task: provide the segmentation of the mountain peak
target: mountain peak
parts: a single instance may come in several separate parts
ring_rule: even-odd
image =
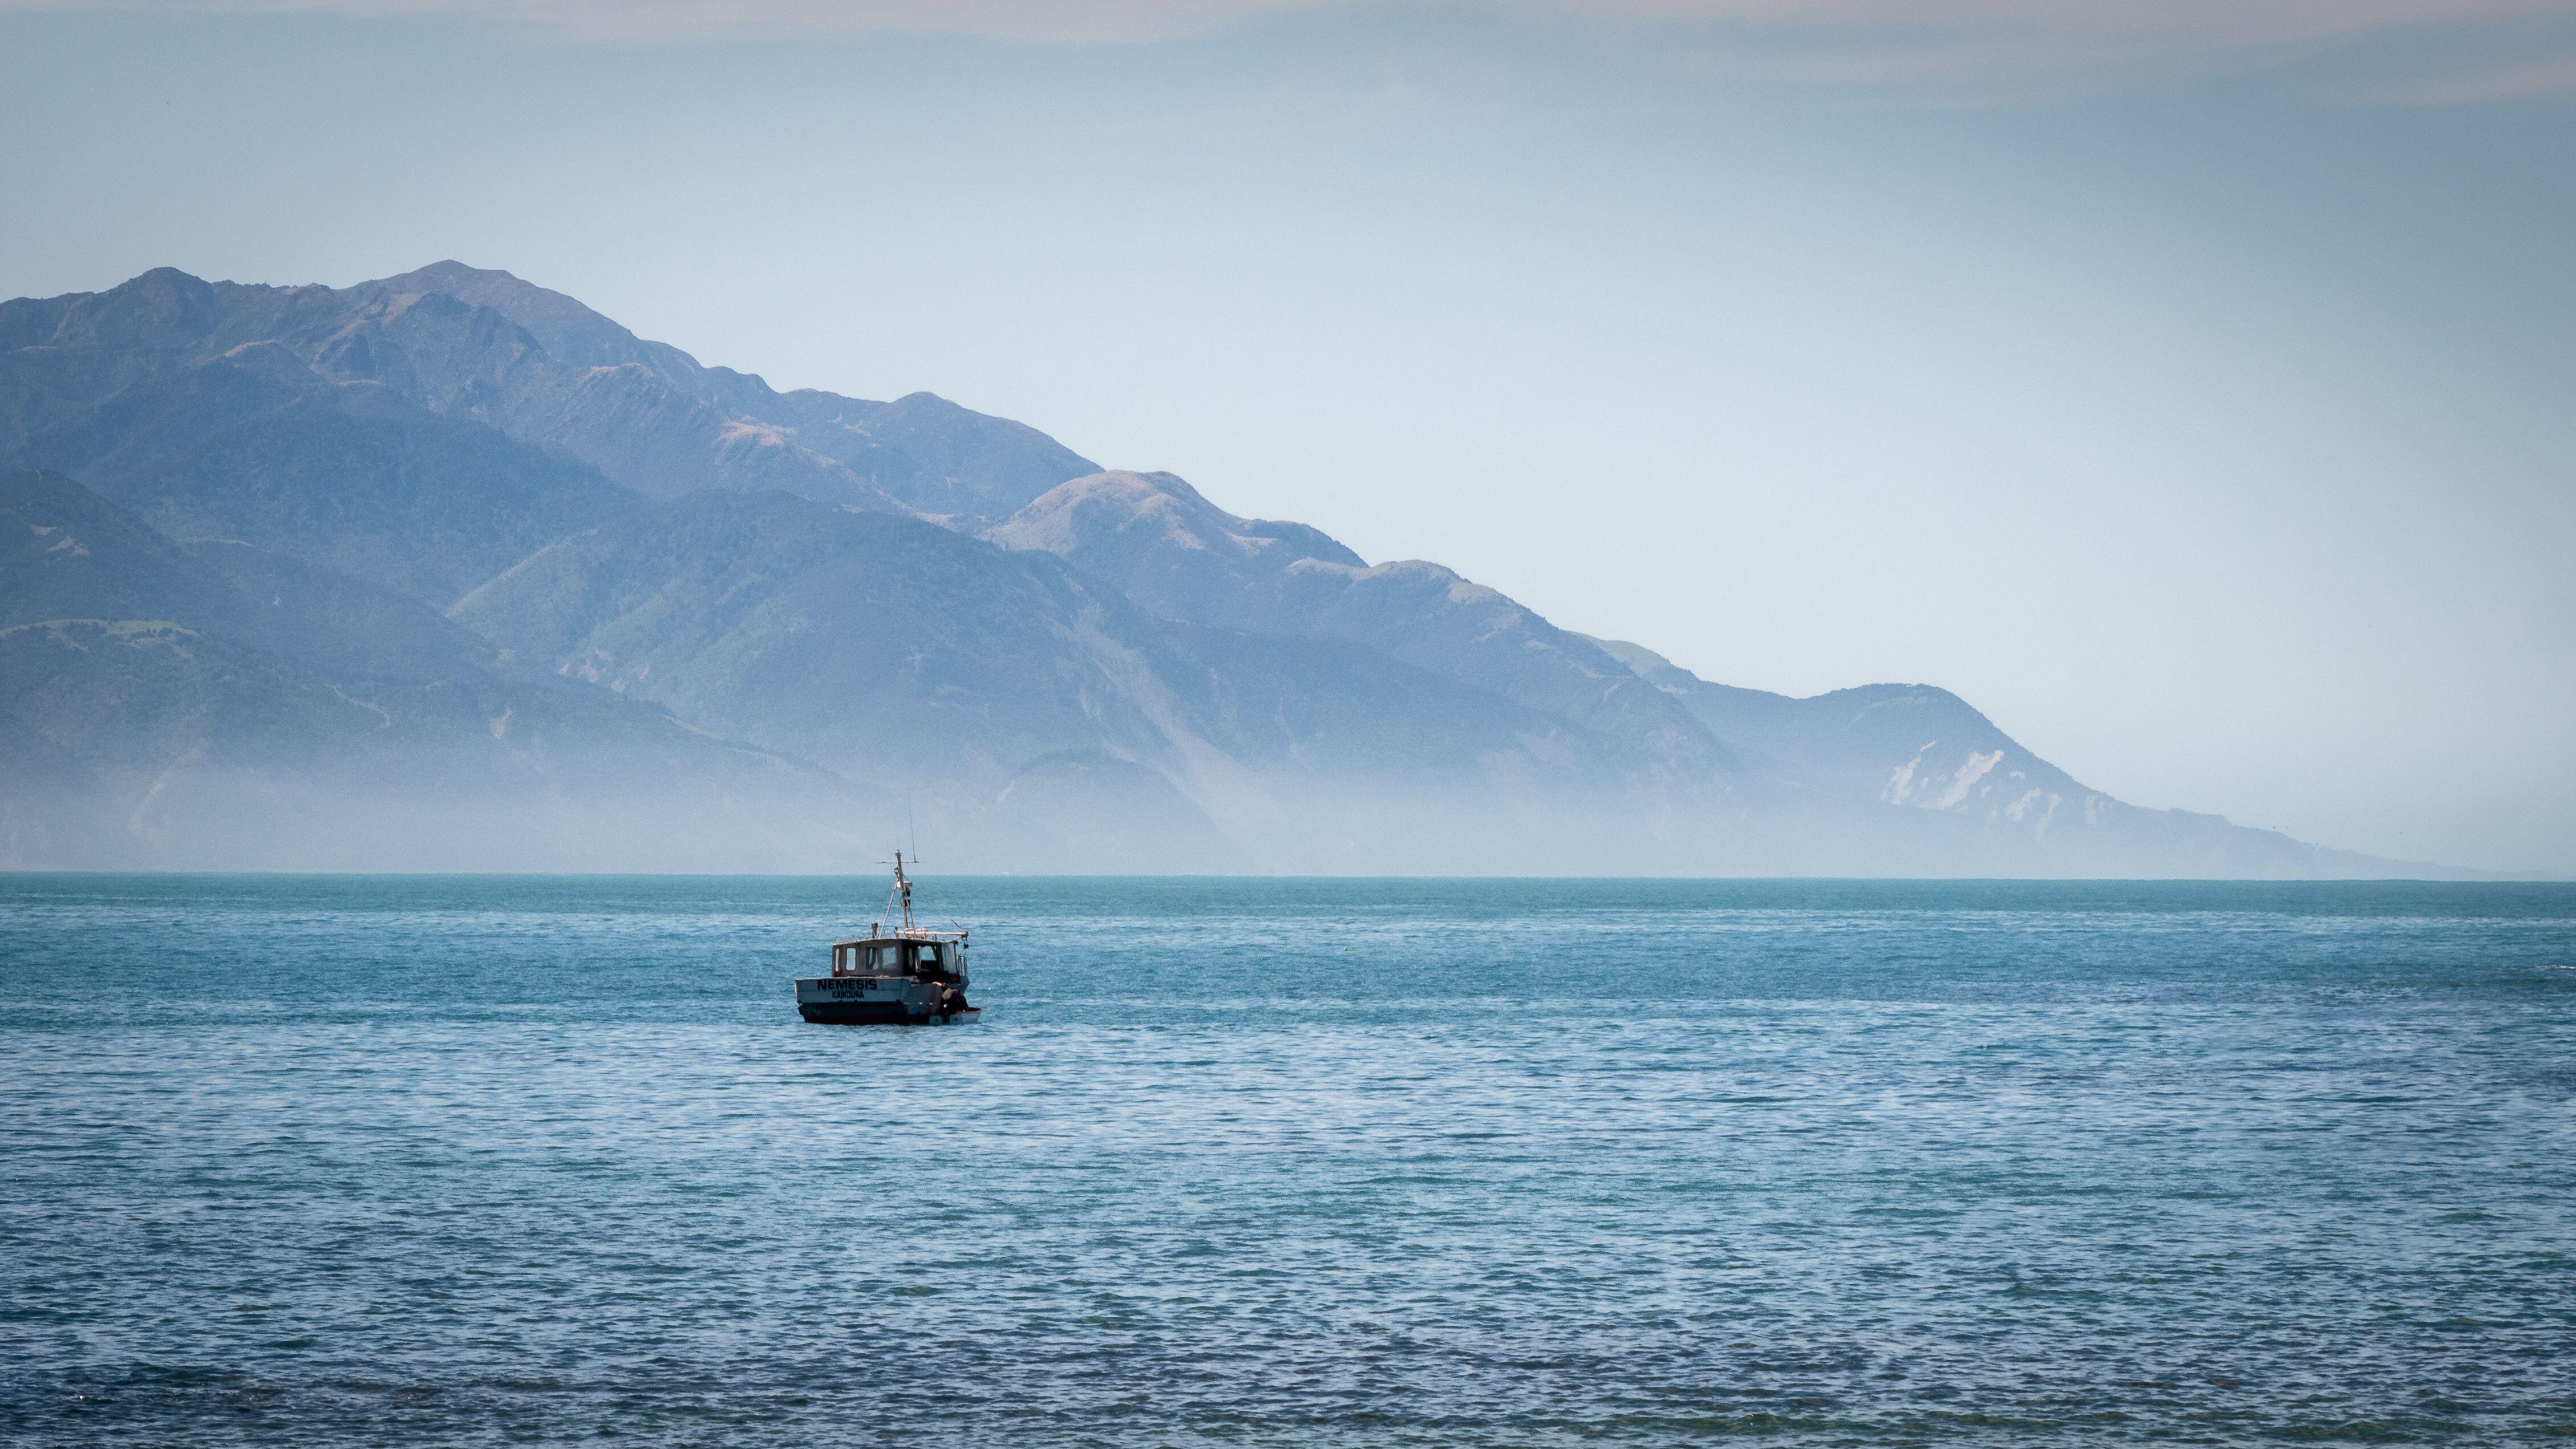
[[[360,284],[353,290],[392,293],[426,293],[442,295],[493,311],[530,333],[548,353],[565,362],[582,367],[612,366],[648,360],[641,354],[646,345],[629,330],[569,296],[541,287],[506,271],[476,268],[453,260],[442,260],[406,273]]]
[[[1317,530],[1298,524],[1243,519],[1214,505],[1185,480],[1171,473],[1110,470],[1068,480],[1049,490],[988,532],[987,537],[1005,547],[1054,553],[1101,568],[1111,568],[1110,553],[1123,557],[1142,550],[1164,557],[1166,564],[1192,556],[1233,561],[1222,566],[1229,571],[1241,561],[1258,560],[1261,568],[1285,567],[1307,559],[1360,570],[1367,566],[1360,556]]]
[[[121,292],[174,292],[195,293],[210,290],[213,284],[175,267],[163,266],[150,269],[109,290],[111,294]]]
[[[385,281],[389,284],[412,280],[441,285],[457,282],[475,283],[495,281],[528,285],[507,270],[478,268],[451,258],[438,261]]]
[[[1579,635],[1643,678],[1653,681],[1660,672],[1678,669],[1670,659],[1652,650],[1628,641],[1600,638],[1588,635]]]
[[[213,332],[221,319],[215,285],[176,268],[162,267],[148,271],[105,291],[72,299],[60,325],[64,340],[111,348],[147,346],[168,338],[183,338],[192,344]]]

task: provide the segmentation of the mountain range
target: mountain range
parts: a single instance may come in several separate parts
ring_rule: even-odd
[[[0,303],[0,866],[98,868],[840,870],[912,839],[950,870],[2292,877],[2441,874],[2186,813],[2135,808],[2074,781],[1941,688],[1883,683],[1802,699],[1707,682],[1641,645],[1580,635],[1434,562],[1370,562],[1311,525],[1235,517],[1172,474],[1105,469],[1033,429],[920,392],[888,403],[788,391],[642,338],[570,298],[501,273],[446,263],[348,288],[245,286],[158,269],[105,292]]]

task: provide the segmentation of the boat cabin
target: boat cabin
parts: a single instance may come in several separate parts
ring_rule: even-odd
[[[902,976],[930,980],[964,982],[965,933],[919,932],[911,934],[887,936],[879,935],[837,943],[832,948],[833,976]]]

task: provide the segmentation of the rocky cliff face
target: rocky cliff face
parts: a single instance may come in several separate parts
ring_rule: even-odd
[[[1949,874],[2373,874],[2395,868],[2179,812],[2142,812],[2081,786],[1940,689],[1882,684],[1801,701],[1704,682],[1639,646],[1582,637],[1433,562],[1369,563],[1312,526],[1235,517],[1171,474],[1105,472],[1034,430],[920,393],[887,403],[791,392],[643,339],[571,299],[500,273],[446,263],[350,288],[236,286],[159,270],[104,293],[0,303],[0,468],[0,577],[0,864],[845,869],[906,821],[956,869]]]

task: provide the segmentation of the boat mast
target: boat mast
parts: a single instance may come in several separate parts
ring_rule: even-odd
[[[911,884],[904,872],[903,851],[897,850],[893,861],[894,883],[888,902],[889,914],[899,916],[899,934],[909,935],[914,928],[911,904]]]

